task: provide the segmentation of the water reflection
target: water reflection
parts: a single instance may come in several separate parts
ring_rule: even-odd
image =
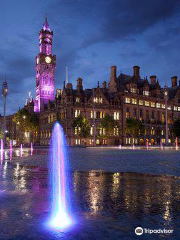
[[[170,226],[172,229],[175,225],[177,232],[180,215],[179,202],[180,204],[180,179],[176,177],[160,176],[156,176],[144,174],[128,173],[108,173],[91,171],[89,172],[73,172],[73,186],[72,190],[74,193],[72,200],[74,207],[75,215],[80,214],[87,218],[92,217],[98,219],[105,218],[107,222],[109,218],[116,221],[120,226],[125,222],[135,224],[144,222],[146,226],[163,227]],[[49,211],[49,204],[48,173],[47,169],[38,167],[27,167],[23,166],[18,163],[13,165],[11,162],[5,161],[5,162],[0,170],[0,189],[4,189],[8,191],[13,191],[25,194],[24,200],[20,197],[16,203],[12,202],[12,206],[5,210],[4,209],[0,211],[0,220],[3,216],[3,219],[8,218],[9,214],[14,206],[16,212],[20,208],[22,212],[26,209],[25,215],[28,219],[33,217],[33,212],[40,214]],[[19,201],[21,201],[21,206],[19,206]],[[30,193],[32,195],[25,195]]]

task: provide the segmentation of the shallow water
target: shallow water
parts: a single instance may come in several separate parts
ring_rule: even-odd
[[[164,234],[143,234],[140,239],[180,239],[180,178],[163,175],[156,175],[136,173],[114,173],[98,171],[74,171],[72,175],[72,184],[71,188],[74,217],[74,224],[70,230],[64,232],[54,231],[49,228],[48,223],[50,208],[50,202],[48,178],[48,171],[46,167],[25,166],[18,163],[12,163],[5,160],[0,167],[0,240],[14,240],[29,239],[38,240],[45,239],[49,240],[60,239],[76,239],[80,240],[93,239],[138,239],[134,232],[135,228],[139,226],[146,228],[156,229],[160,228],[173,229],[175,233],[166,235]]]

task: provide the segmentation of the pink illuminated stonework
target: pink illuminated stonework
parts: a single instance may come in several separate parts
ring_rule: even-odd
[[[56,59],[56,55],[52,55],[52,45],[53,31],[50,30],[49,25],[47,20],[47,16],[46,15],[45,21],[43,25],[43,27],[39,34],[39,53],[36,57],[36,94],[34,110],[36,112],[40,112],[43,107],[43,105],[47,105],[49,101],[53,101],[55,97],[55,75]]]

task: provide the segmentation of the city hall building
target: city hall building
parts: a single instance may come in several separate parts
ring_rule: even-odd
[[[34,100],[28,99],[25,108],[32,110],[34,107],[34,112],[39,115],[39,124],[38,143],[41,145],[49,145],[53,126],[56,120],[60,122],[64,130],[67,140],[68,146],[83,145],[86,143],[87,146],[96,145],[121,145],[138,144],[145,145],[147,140],[151,144],[159,144],[160,141],[165,142],[166,126],[166,107],[165,98],[167,98],[167,114],[169,143],[175,142],[171,130],[172,122],[180,116],[180,87],[176,76],[171,78],[172,83],[171,87],[162,88],[159,83],[155,75],[149,78],[141,79],[140,66],[134,66],[132,70],[132,76],[123,73],[117,74],[117,67],[113,65],[110,69],[110,76],[109,80],[105,81],[100,86],[99,81],[96,86],[91,89],[84,88],[82,78],[78,78],[76,86],[68,82],[64,83],[64,88],[55,90],[55,79],[56,57],[52,52],[53,31],[51,31],[46,17],[43,27],[39,34],[39,54],[35,57],[36,79],[36,96]],[[126,124],[126,120],[132,117],[138,119],[145,125],[145,134],[137,136],[132,140],[131,136],[126,134],[124,130]],[[80,115],[89,120],[90,126],[90,136],[86,139],[78,137],[78,130],[72,127],[73,120]],[[107,113],[112,116],[117,123],[111,136],[107,138],[103,138],[105,130],[100,127],[101,122]],[[10,133],[11,131],[10,125],[13,125],[13,133],[18,132],[12,122],[7,120],[7,128]],[[165,88],[169,94],[165,97]]]

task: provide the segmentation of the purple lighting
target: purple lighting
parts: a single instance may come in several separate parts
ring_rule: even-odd
[[[1,139],[1,164],[2,164],[4,156],[3,153],[4,152],[3,145],[3,139]]]
[[[51,142],[50,163],[51,175],[52,197],[52,214],[50,222],[50,226],[55,229],[59,229],[60,230],[65,229],[71,226],[72,224],[72,220],[70,216],[70,212],[69,191],[69,178],[67,175],[68,173],[67,168],[66,145],[65,139],[64,135],[63,130],[59,123],[55,123],[52,135]]]
[[[176,150],[178,150],[178,138],[176,136],[176,142],[175,140],[176,146]]]
[[[40,112],[44,104],[46,105],[50,102],[48,101],[53,101],[55,97],[55,74],[56,60],[56,56],[52,54],[52,46],[53,32],[50,30],[49,25],[47,20],[47,16],[46,15],[45,21],[41,30],[39,34],[39,53],[36,57],[36,94],[34,110],[36,112]]]
[[[23,152],[23,145],[21,143],[20,148],[20,155],[22,158]]]
[[[31,141],[31,155],[33,155],[33,143]]]

